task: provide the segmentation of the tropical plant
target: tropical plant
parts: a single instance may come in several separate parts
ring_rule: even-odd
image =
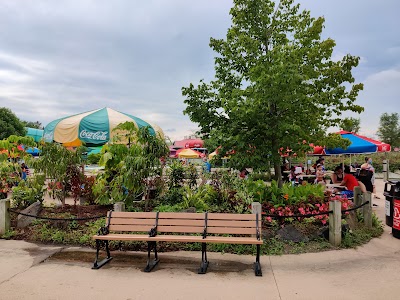
[[[125,202],[126,206],[130,207],[134,201],[143,195],[149,195],[147,189],[151,187],[147,184],[149,179],[161,175],[161,165],[160,158],[167,155],[169,150],[164,141],[160,137],[151,135],[148,127],[144,127],[137,129],[135,124],[131,122],[126,122],[117,126],[114,130],[116,134],[113,142],[109,145],[102,148],[102,156],[99,163],[105,167],[104,172],[98,176],[93,190],[97,198],[96,202],[104,204],[113,203],[121,201]],[[128,144],[122,144],[127,142]]]
[[[183,165],[178,161],[173,161],[169,166],[168,172],[168,176],[169,188],[178,188],[183,186],[185,177],[185,169]]]
[[[19,182],[18,186],[14,186],[12,189],[13,193],[12,194],[12,206],[20,208],[25,208],[37,201],[43,202],[43,196],[46,189],[44,186],[45,179],[44,175],[37,175],[29,177],[27,180],[23,180]]]
[[[74,151],[70,151],[60,144],[52,143],[46,143],[41,146],[41,154],[38,159],[31,160],[31,163],[36,172],[42,172],[50,181],[48,185],[49,189],[48,191],[64,205],[65,205],[65,200],[67,193],[73,189],[76,195],[80,186],[80,181],[82,177],[82,170],[80,169],[82,165],[82,154],[86,149],[83,147],[79,147]]]

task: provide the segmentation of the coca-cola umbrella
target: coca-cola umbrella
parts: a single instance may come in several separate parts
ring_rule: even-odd
[[[157,125],[151,124],[139,118],[129,114],[116,111],[109,108],[103,108],[74,115],[55,120],[49,123],[44,129],[43,137],[46,142],[58,142],[71,147],[78,146],[84,143],[88,145],[102,145],[111,140],[115,134],[112,130],[118,125],[125,122],[133,122],[139,128],[149,126],[150,133],[154,135],[157,134],[164,138],[163,131]]]

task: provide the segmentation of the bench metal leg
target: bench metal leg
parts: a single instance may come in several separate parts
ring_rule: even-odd
[[[257,251],[256,262],[254,263],[254,267],[255,275],[258,276],[262,276],[262,273],[260,261],[260,245],[257,245]]]
[[[92,269],[98,269],[100,268],[107,263],[112,260],[112,258],[110,254],[108,241],[106,241],[96,240],[96,257]],[[106,258],[99,262],[98,260],[99,258],[99,254],[100,248],[102,243],[105,243],[105,245],[107,256]]]
[[[206,274],[209,262],[208,263],[207,256],[206,248],[207,244],[206,243],[202,243],[202,260],[201,265],[198,271],[198,274]]]
[[[148,242],[148,257],[147,264],[144,270],[144,272],[149,272],[157,265],[159,261],[157,253],[157,243],[152,241],[153,242]],[[152,248],[154,249],[154,260],[151,262],[150,256]]]

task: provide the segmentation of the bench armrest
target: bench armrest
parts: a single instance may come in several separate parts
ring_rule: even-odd
[[[100,227],[100,228],[97,233],[99,235],[107,235],[109,234],[109,230],[108,226],[104,226]]]

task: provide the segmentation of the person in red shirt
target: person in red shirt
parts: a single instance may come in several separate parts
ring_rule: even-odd
[[[359,184],[357,180],[350,172],[350,168],[349,166],[345,166],[344,171],[344,176],[342,181],[340,185],[345,186],[347,190],[346,190],[341,193],[345,195],[348,197],[353,197],[353,193],[354,187],[359,186]]]

